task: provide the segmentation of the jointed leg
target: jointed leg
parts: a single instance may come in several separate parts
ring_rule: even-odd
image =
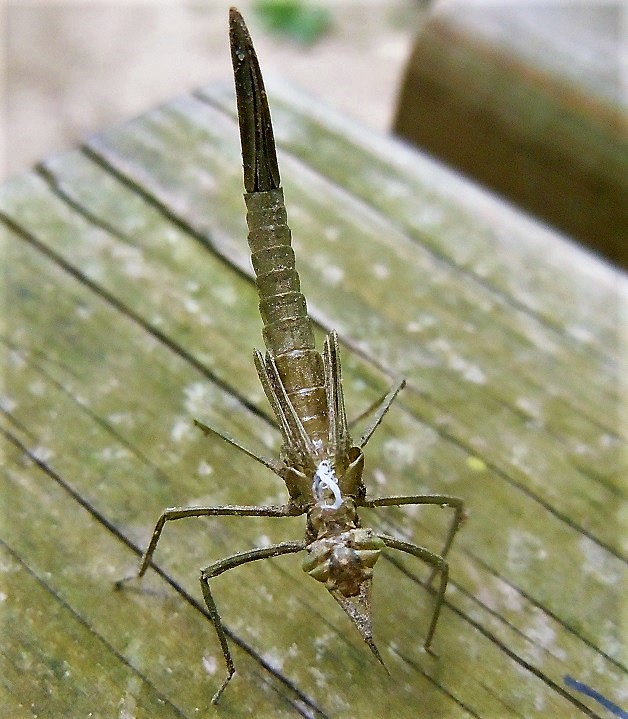
[[[436,627],[443,602],[448,580],[448,564],[444,558],[420,546],[412,544],[388,535],[382,534],[377,534],[387,546],[413,555],[431,565],[435,571],[441,572],[441,581],[436,604],[424,644],[424,649],[433,655],[436,656],[430,647]]]
[[[221,646],[227,669],[227,675],[221,685],[212,698],[212,703],[216,704],[219,700],[222,693],[235,672],[235,667],[230,652],[225,631],[209,587],[209,580],[228,570],[248,562],[301,551],[305,549],[307,543],[303,541],[284,542],[266,547],[241,552],[213,563],[201,571],[200,581],[204,599]]]
[[[399,392],[406,385],[406,380],[402,378],[395,383],[388,392],[377,404],[370,407],[360,417],[364,416],[376,409],[374,418],[364,432],[358,444],[359,447],[363,448],[369,440],[375,430],[379,425]]]
[[[116,584],[118,588],[131,579],[144,575],[150,563],[163,529],[166,522],[189,517],[212,516],[262,516],[283,517],[294,516],[299,513],[290,505],[247,506],[243,505],[223,505],[225,506],[207,507],[168,508],[161,514],[156,524],[149,544],[142,557],[137,575],[119,580]]]
[[[464,521],[466,516],[464,505],[464,501],[460,498],[447,495],[415,495],[413,496],[383,497],[365,501],[363,506],[372,508],[383,506],[399,506],[408,504],[429,505],[437,505],[443,507],[450,507],[454,509],[454,514],[448,530],[444,544],[440,554],[442,558],[446,557],[449,551],[456,533]],[[429,586],[435,577],[437,570],[435,569],[431,574],[427,582]]]
[[[246,454],[267,467],[276,474],[283,476],[282,472],[283,466],[281,462],[273,458],[258,454],[256,451],[250,449],[234,437],[226,432],[218,430],[210,426],[205,424],[198,419],[194,419],[194,424],[208,436],[215,435],[242,451]]]

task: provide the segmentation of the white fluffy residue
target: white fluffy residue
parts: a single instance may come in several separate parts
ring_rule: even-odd
[[[319,505],[326,508],[338,509],[342,502],[342,498],[336,477],[332,466],[329,460],[322,460],[319,464],[314,476],[312,486],[312,491]],[[331,504],[326,504],[324,494],[325,490],[331,491],[334,497],[334,502]]]

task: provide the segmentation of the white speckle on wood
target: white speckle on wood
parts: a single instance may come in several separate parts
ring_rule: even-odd
[[[176,418],[172,426],[170,434],[171,440],[174,442],[179,442],[183,439],[190,434],[191,426],[189,419],[185,418]]]
[[[499,583],[499,589],[504,606],[509,610],[515,612],[521,612],[524,607],[524,602],[523,597],[519,591],[514,587],[504,582]]]
[[[390,268],[382,264],[378,263],[378,264],[373,265],[372,270],[373,275],[378,279],[386,279],[390,274]]]
[[[78,304],[75,310],[75,313],[79,319],[85,320],[89,318],[92,314],[92,309],[82,304]]]
[[[589,328],[583,326],[577,325],[568,325],[565,329],[566,333],[572,336],[577,340],[587,345],[593,344],[595,341],[595,336],[591,332]]]
[[[486,383],[486,376],[482,369],[478,366],[470,363],[462,357],[456,356],[449,357],[449,364],[450,368],[458,372],[466,380],[475,384],[482,385]]]
[[[107,415],[107,419],[111,424],[116,425],[123,425],[127,427],[134,427],[134,421],[133,414],[129,412],[118,412]]]
[[[204,671],[210,676],[215,674],[217,670],[218,666],[218,661],[212,656],[206,655],[203,656],[201,661]]]
[[[26,366],[26,362],[22,354],[15,350],[9,351],[7,356],[8,364],[14,369],[22,368]]]
[[[424,314],[419,317],[414,319],[410,321],[406,324],[406,331],[413,333],[418,333],[435,325],[437,322],[436,318],[428,314]]]
[[[8,413],[12,412],[16,409],[18,405],[16,401],[12,398],[6,395],[0,395],[0,408],[4,411]]]
[[[546,700],[545,699],[545,695],[539,692],[536,692],[534,698],[534,703],[535,709],[539,712],[543,711],[545,707]]]
[[[508,534],[506,560],[510,571],[519,574],[525,573],[534,562],[545,559],[547,555],[543,542],[533,534],[522,530],[511,530]]]
[[[192,416],[196,416],[200,414],[205,410],[209,403],[209,396],[208,383],[200,382],[194,382],[184,388],[184,406],[187,412]]]
[[[196,314],[200,311],[200,306],[199,302],[195,299],[191,297],[187,297],[183,299],[183,303],[185,310],[191,314]]]
[[[327,688],[327,679],[326,674],[316,667],[310,667],[309,671],[313,678],[317,686],[321,689]]]
[[[581,571],[599,583],[608,586],[612,586],[621,582],[622,577],[621,573],[612,558],[607,551],[589,538],[582,535],[579,539],[579,547],[583,557],[583,561],[581,567]]]
[[[412,444],[397,438],[391,438],[386,441],[383,448],[385,456],[392,466],[399,468],[406,466],[414,465],[416,461],[416,452],[417,448],[416,444]]]
[[[226,306],[234,306],[237,300],[237,295],[233,286],[227,285],[214,285],[211,291],[212,295],[221,303]]]
[[[166,242],[170,245],[175,245],[178,241],[180,236],[177,230],[172,229],[168,228],[164,231],[163,236]]]
[[[521,443],[515,443],[511,448],[510,456],[512,465],[522,470],[527,471],[529,470],[527,461],[530,451],[528,447]]]
[[[197,472],[199,476],[208,476],[213,474],[214,470],[212,466],[206,460],[201,460],[198,465]]]
[[[112,255],[115,260],[121,261],[123,271],[126,275],[135,279],[146,276],[146,265],[141,250],[137,247],[132,247],[124,245],[119,245],[115,247]]]
[[[385,474],[380,468],[376,468],[372,471],[372,475],[375,481],[378,485],[383,486],[387,483],[387,479]]]
[[[324,238],[331,242],[335,242],[339,239],[340,231],[338,227],[334,225],[327,225],[324,229]]]
[[[141,691],[141,680],[138,676],[132,675],[127,681],[125,691],[120,701],[120,709],[118,715],[118,719],[135,719],[136,716],[137,696]]]
[[[51,459],[54,455],[54,451],[41,445],[37,445],[32,451],[32,455],[36,458],[35,459],[43,463],[44,463]]]
[[[112,446],[110,447],[103,447],[100,451],[99,456],[105,461],[114,461],[130,457],[130,450],[124,447],[120,446]]]
[[[274,670],[279,671],[283,668],[284,659],[282,653],[278,648],[272,648],[264,653],[263,657],[265,660]]]
[[[535,660],[537,663],[542,661],[544,653],[542,649],[554,654],[554,645],[556,633],[550,617],[542,611],[535,610],[532,621],[528,622],[527,631],[527,635],[534,644],[537,651],[535,651]]]
[[[322,279],[324,283],[331,286],[335,286],[339,285],[342,281],[344,277],[344,270],[336,265],[326,265],[322,271]]]
[[[543,403],[541,397],[520,397],[516,399],[515,404],[519,409],[537,421],[541,419],[543,415]]]

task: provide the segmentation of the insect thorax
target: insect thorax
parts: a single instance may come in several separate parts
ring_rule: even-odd
[[[309,525],[317,530],[317,537],[307,546],[307,555],[303,563],[303,570],[318,581],[323,583],[330,592],[339,592],[346,597],[354,596],[360,593],[361,585],[372,577],[373,568],[385,543],[369,528],[360,528],[354,501],[345,498],[338,509],[318,506],[314,507],[308,515]]]

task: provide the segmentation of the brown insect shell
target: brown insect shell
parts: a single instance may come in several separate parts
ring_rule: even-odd
[[[338,591],[347,597],[359,594],[362,583],[371,578],[374,566],[385,543],[369,528],[355,527],[342,532],[320,536],[307,547],[307,555],[303,562],[303,570],[315,579],[325,584],[328,591]],[[317,508],[324,512],[329,513],[329,508]],[[345,511],[350,509],[348,504],[352,500],[347,500]],[[342,504],[339,510],[330,510],[334,512],[341,512],[343,508]],[[324,523],[328,529],[330,521]]]
[[[307,477],[305,474],[292,467],[286,467],[282,477],[285,483],[289,493],[291,502],[297,506],[303,509],[312,503],[312,479]]]
[[[359,500],[364,499],[366,491],[362,479],[362,475],[364,467],[364,456],[360,447],[353,447],[348,451],[346,468],[343,473],[341,468],[335,467],[336,474],[340,474],[338,481],[339,488],[342,496],[355,498]],[[296,468],[286,465],[282,473],[282,477],[288,490],[291,502],[298,507],[303,509],[312,505],[315,500],[312,493],[313,475],[309,476]],[[315,537],[318,532],[314,531]]]
[[[344,471],[336,465],[335,470],[338,477],[338,485],[342,496],[347,496],[356,498],[359,500],[365,497],[366,491],[362,481],[362,477],[364,466],[364,455],[360,447],[351,447],[347,456],[349,463]]]

